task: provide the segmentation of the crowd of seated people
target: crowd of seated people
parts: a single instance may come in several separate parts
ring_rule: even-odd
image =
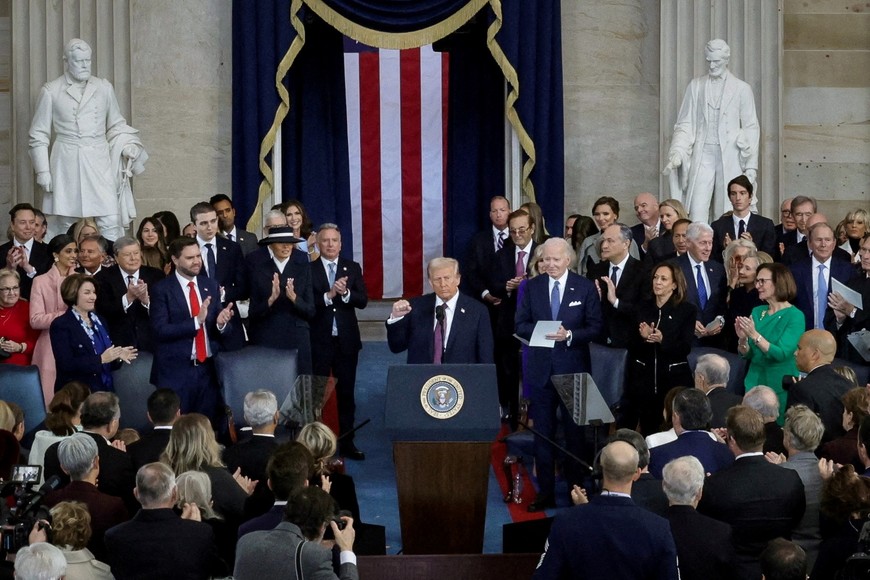
[[[592,204],[592,218],[573,213],[565,231],[580,256],[570,268],[596,281],[605,319],[600,344],[629,350],[626,395],[617,414],[618,426],[638,430],[654,444],[663,412],[673,425],[673,399],[665,395],[675,387],[700,388],[689,366],[690,352],[699,347],[718,349],[722,355],[745,359],[747,371],[735,380],[746,391],[765,385],[778,397],[778,414],[761,419],[767,433],[784,423],[787,409],[803,404],[822,419],[825,434],[814,452],[861,467],[859,426],[866,409],[838,383],[817,377],[829,367],[869,365],[858,334],[870,328],[870,237],[867,212],[857,208],[835,223],[819,212],[816,199],[800,195],[782,204],[780,223],[746,212],[753,185],[741,175],[727,185],[733,210],[711,223],[689,222],[680,202],[641,193],[634,202],[637,225],[629,228],[614,197],[601,197]],[[106,241],[92,220],[81,219],[70,230],[43,242],[45,219],[36,208],[20,203],[11,210],[10,240],[0,251],[0,364],[37,365],[50,418],[31,446],[31,462],[63,472],[56,447],[79,430],[109,439],[118,436],[112,418],[88,412],[86,425],[80,418],[88,393],[113,392],[113,369],[136,360],[138,351],[155,353],[155,377],[165,377],[167,355],[157,347],[173,337],[173,313],[166,301],[174,276],[180,286],[201,273],[215,283],[203,286],[196,297],[195,334],[203,334],[202,359],[251,344],[298,350],[301,373],[310,372],[315,355],[310,326],[320,302],[333,299],[312,294],[312,264],[321,256],[316,224],[298,199],[273,207],[264,221],[263,241],[235,226],[231,199],[222,195],[194,206],[183,230],[175,214],[167,210],[141,220],[136,236]],[[219,455],[215,432],[220,402],[203,400],[200,392],[182,393],[181,418],[158,426],[173,428],[164,459],[176,475],[191,471],[206,473],[209,481],[183,479],[187,493],[214,499],[205,517],[216,528],[236,525],[275,500],[263,479],[268,479],[268,459],[262,459],[255,475],[226,469],[243,463],[236,457]],[[503,309],[517,300],[512,288],[493,288],[478,295],[502,321],[514,318]],[[708,435],[729,443],[720,426],[729,407],[721,407],[723,386],[702,391],[714,407]],[[539,206],[527,203],[523,209],[532,234],[528,246],[542,244],[548,236]],[[509,328],[495,348],[512,350],[517,392],[522,381],[519,347]],[[328,437],[302,440],[321,463],[334,452]],[[213,386],[213,377],[201,369],[198,351],[183,375]],[[485,266],[473,276],[488,283],[505,284]],[[504,229],[493,252],[515,245]],[[260,280],[266,262],[277,264],[276,276]],[[841,283],[863,297],[862,306],[839,288]],[[168,480],[165,473],[154,473],[142,485]],[[125,508],[136,511],[140,503],[127,493]],[[344,508],[359,516],[355,493]],[[126,466],[127,478],[147,463]],[[251,301],[243,321],[237,306]],[[328,463],[322,463],[317,475],[329,475]],[[148,500],[163,505],[169,498],[165,495]],[[668,441],[687,429],[663,435]],[[269,420],[251,428],[268,430]],[[734,383],[737,364],[727,382]]]

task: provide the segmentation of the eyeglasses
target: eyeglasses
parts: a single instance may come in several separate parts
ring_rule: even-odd
[[[782,210],[781,211],[781,215],[784,216],[791,216],[792,212],[790,210],[784,209]]]
[[[20,287],[19,286],[16,286],[12,287],[0,287],[0,294],[5,293],[14,293],[19,291]]]
[[[755,283],[755,285],[762,285],[768,282],[771,282],[772,280],[773,279],[768,279],[756,278]]]
[[[531,229],[528,227],[520,227],[522,228],[509,229],[509,233],[512,234],[519,234],[521,235],[525,233]]]

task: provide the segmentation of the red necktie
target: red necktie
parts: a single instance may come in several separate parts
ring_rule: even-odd
[[[201,363],[205,362],[207,355],[204,326],[200,325],[195,338],[196,360]],[[200,303],[196,291],[194,282],[191,280],[188,284],[189,290],[189,296],[191,312],[194,317],[198,316],[200,309]]]

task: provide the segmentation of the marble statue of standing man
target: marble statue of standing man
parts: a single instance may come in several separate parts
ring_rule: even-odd
[[[121,113],[113,87],[107,80],[91,76],[91,48],[84,40],[74,39],[67,43],[64,52],[65,74],[43,86],[40,92],[30,130],[30,154],[38,185],[45,190],[42,211],[52,216],[53,233],[65,232],[72,223],[82,217],[95,217],[103,235],[110,240],[124,236],[124,229],[136,215],[129,178],[143,171],[147,155],[135,129],[129,126]],[[52,129],[56,136],[49,155]]]
[[[757,172],[760,133],[752,88],[727,70],[731,50],[726,42],[716,38],[705,45],[705,57],[709,64],[709,73],[692,80],[687,88],[676,122],[664,174],[670,174],[671,196],[682,200],[692,220],[709,223],[730,208],[725,187],[730,180],[744,173],[755,186]]]

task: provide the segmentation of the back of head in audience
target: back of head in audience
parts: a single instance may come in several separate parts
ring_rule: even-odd
[[[844,408],[844,419],[848,419],[851,424],[852,428],[857,427],[866,416],[870,415],[870,393],[866,388],[860,387],[849,389],[841,398]]]
[[[787,411],[783,430],[786,448],[792,448],[799,452],[814,452],[820,443],[824,432],[824,426],[818,415],[804,405],[797,405]]]
[[[698,430],[707,429],[712,418],[712,410],[710,402],[704,393],[696,389],[686,389],[675,396],[673,408],[674,418],[675,425],[679,424],[680,429],[684,431],[689,430]]]
[[[313,422],[304,426],[298,435],[297,440],[304,445],[311,453],[314,459],[315,465],[315,471],[321,474],[328,474],[327,461],[336,453],[337,447],[337,440],[335,435],[329,427],[320,422]]]
[[[145,464],[138,471],[136,475],[136,485],[134,492],[137,499],[144,509],[172,508],[175,502],[176,492],[176,482],[174,473],[168,465],[160,462]]]
[[[6,403],[13,414],[15,423],[11,431],[19,442],[22,440],[25,432],[25,416],[24,411],[21,406],[16,403],[7,400]]]
[[[763,385],[759,385],[749,390],[744,396],[743,400],[743,404],[759,412],[762,416],[765,423],[776,421],[779,416],[779,400],[775,391],[770,387]]]
[[[269,486],[277,500],[285,501],[297,490],[307,485],[313,470],[314,460],[311,453],[306,446],[301,443],[293,441],[279,445],[272,454],[268,462],[266,470]]]
[[[76,481],[84,480],[93,470],[98,469],[97,457],[99,452],[95,440],[89,435],[82,433],[77,433],[61,441],[57,452],[60,465],[63,471],[69,475],[71,480]]]
[[[730,371],[730,364],[724,357],[714,354],[705,354],[698,357],[695,369],[695,377],[696,387],[706,393],[715,387],[725,387],[728,382]]]
[[[180,417],[175,422],[166,448],[161,456],[161,460],[170,465],[175,472],[180,473],[192,470],[199,470],[207,466],[224,467],[220,454],[220,447],[215,438],[210,422],[205,416],[198,413],[191,413]]]
[[[804,550],[796,544],[782,538],[777,538],[770,541],[761,555],[761,568],[764,580],[807,580],[807,558]]]
[[[15,416],[12,410],[5,401],[0,400],[0,430],[12,432],[15,426]]]
[[[670,505],[687,505],[696,507],[701,497],[705,474],[703,466],[695,456],[683,456],[668,462],[663,469],[663,481],[662,486]]]
[[[615,486],[624,487],[629,485],[639,476],[639,455],[637,451],[630,443],[623,441],[615,441],[605,446],[601,453],[600,462],[603,476],[604,486],[612,491]]]
[[[84,383],[76,381],[65,384],[54,396],[48,408],[48,413],[45,420],[46,427],[55,435],[64,436],[76,433],[76,426],[80,424],[80,414],[83,403],[90,394],[90,388]]]
[[[180,413],[180,398],[172,389],[164,388],[158,388],[148,397],[147,404],[147,412],[149,420],[156,426],[164,426],[171,425],[178,417]]]
[[[17,552],[15,560],[15,579],[20,580],[60,580],[66,572],[66,560],[61,550],[50,544],[41,542],[26,546]]]
[[[265,390],[257,390],[246,394],[244,401],[244,416],[245,420],[252,428],[254,432],[273,432],[277,425],[278,411],[278,406],[276,397],[271,391]]]
[[[727,413],[726,424],[732,451],[735,455],[750,452],[761,452],[765,441],[764,423],[761,414],[756,410],[744,405],[740,405],[730,408]]]
[[[839,366],[833,368],[834,372],[841,376],[845,378],[855,387],[859,387],[862,386],[858,384],[857,375],[855,371],[852,367],[846,366]]]
[[[87,506],[83,503],[76,501],[65,501],[57,504],[50,510],[52,529],[51,541],[54,545],[74,551],[81,550],[87,547],[92,535],[91,524],[91,517]]]
[[[210,478],[205,472],[197,471],[188,471],[179,475],[176,480],[176,484],[178,492],[177,507],[183,510],[184,504],[196,504],[200,511],[202,520],[218,518],[221,516],[215,512],[212,506],[212,487]]]
[[[81,409],[81,424],[83,429],[87,431],[108,430],[110,433],[109,437],[113,436],[117,430],[120,417],[120,407],[118,397],[113,393],[101,391],[90,394],[84,402]]]
[[[321,539],[328,521],[336,514],[337,508],[335,500],[327,493],[315,485],[299,489],[289,498],[285,509],[284,520],[297,525],[308,540],[317,541]]]
[[[677,386],[670,389],[665,395],[663,413],[664,420],[660,431],[667,431],[673,427],[673,402],[677,395],[688,387],[682,386]]]
[[[626,428],[621,428],[616,431],[613,436],[610,437],[609,442],[618,441],[624,441],[632,445],[638,451],[638,467],[642,470],[648,467],[650,459],[650,452],[644,437],[636,431]]]

